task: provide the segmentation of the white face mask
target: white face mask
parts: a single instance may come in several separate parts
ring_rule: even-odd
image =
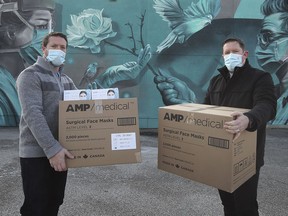
[[[50,49],[52,50],[48,50],[48,54],[46,58],[48,61],[52,63],[52,65],[56,66],[57,67],[61,66],[65,61],[65,59],[66,53],[61,50],[54,50]]]
[[[243,66],[242,59],[242,55],[233,53],[229,53],[231,54],[224,55],[224,59],[225,65],[229,71],[233,72],[236,66],[238,67],[242,67]]]

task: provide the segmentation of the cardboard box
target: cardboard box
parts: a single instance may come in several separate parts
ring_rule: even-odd
[[[225,131],[223,127],[224,122],[232,120],[231,113],[235,111],[245,112],[248,110],[228,107],[211,106],[210,105],[192,104],[184,104],[168,106],[159,108],[159,128],[158,159],[158,168],[165,171],[202,183],[209,185],[228,192],[232,192],[252,176],[256,173],[256,132],[243,131],[238,139],[234,142],[232,142],[234,135]]]
[[[141,155],[140,140],[138,120],[138,106],[136,98],[129,98],[125,99],[114,99],[98,100],[76,101],[61,101],[59,105],[59,142],[75,156],[75,159],[67,159],[68,167],[81,167],[130,163],[137,163],[141,162]]]

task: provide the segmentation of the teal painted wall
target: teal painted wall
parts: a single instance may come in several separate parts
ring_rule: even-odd
[[[86,87],[78,85],[84,73],[91,63],[97,62],[98,66],[96,81],[103,87],[118,87],[120,91],[120,97],[137,97],[139,104],[139,119],[141,128],[158,128],[158,108],[164,105],[163,101],[169,104],[173,103],[159,91],[154,81],[156,75],[161,75],[165,78],[168,91],[178,92],[178,101],[196,102],[201,103],[211,77],[217,73],[217,69],[223,65],[222,54],[222,41],[229,37],[235,36],[243,39],[249,52],[249,62],[254,66],[265,70],[271,73],[278,89],[278,112],[277,119],[271,124],[282,125],[287,124],[288,115],[287,94],[287,74],[284,70],[287,44],[286,39],[288,30],[286,25],[280,25],[284,22],[282,17],[288,14],[288,8],[278,0],[221,0],[132,0],[57,0],[53,1],[29,0],[35,4],[42,5],[41,10],[47,11],[47,9],[54,8],[51,12],[52,21],[51,25],[53,30],[65,32],[71,40],[67,55],[65,66],[65,71],[81,89]],[[34,60],[27,60],[27,52],[23,52],[25,47],[34,42],[36,38],[22,30],[9,32],[10,27],[20,25],[7,20],[13,16],[12,12],[2,11],[1,15],[2,19],[0,35],[1,39],[0,48],[0,86],[1,90],[0,119],[0,126],[16,126],[20,109],[15,92],[14,81],[21,70],[31,64]],[[182,32],[177,40],[163,47],[159,46],[171,32]],[[140,63],[137,61],[140,50],[150,44],[151,59],[148,54]],[[40,30],[48,30],[49,25],[44,24],[28,16],[27,21],[35,25],[39,24],[38,36],[41,37]],[[73,28],[72,17],[78,18],[77,31]],[[15,0],[18,4],[20,11],[27,0]],[[13,38],[19,36],[23,35],[19,43],[11,42]],[[174,13],[168,15],[163,11],[167,8]],[[273,5],[278,4],[282,5],[275,12]],[[30,5],[27,10],[36,11],[40,8],[34,8]],[[260,9],[264,2],[266,6],[265,13]],[[104,21],[106,28],[104,32],[100,21]],[[282,67],[281,77],[277,72]],[[90,9],[94,13],[94,17],[89,14]],[[282,26],[277,28],[273,26]]]

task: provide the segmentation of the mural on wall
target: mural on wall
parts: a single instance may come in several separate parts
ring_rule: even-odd
[[[97,74],[98,70],[98,63],[96,62],[89,64],[79,84],[80,86],[83,85],[82,81],[86,80],[86,83],[91,85],[95,83],[95,88],[108,88],[123,80],[134,80],[148,63],[151,57],[150,46],[144,44],[143,40],[140,41],[143,46],[137,55],[136,51],[137,49],[136,44],[136,40],[133,35],[133,31],[131,31],[131,38],[133,41],[134,46],[130,49],[115,44],[108,41],[107,39],[115,36],[117,33],[112,30],[112,19],[103,16],[103,10],[91,9],[87,9],[82,11],[79,15],[71,15],[72,26],[68,25],[66,30],[70,46],[82,49],[89,49],[92,54],[96,54],[101,52],[101,43],[106,43],[121,50],[125,50],[133,55],[138,56],[137,61],[131,61],[120,65],[112,66],[106,69],[101,73]],[[127,25],[131,26],[129,23]]]
[[[270,124],[281,125],[288,125],[288,89],[287,61],[288,53],[287,49],[288,37],[288,1],[278,0],[256,0],[252,2],[248,0],[129,0],[87,0],[83,1],[73,0],[0,0],[0,126],[15,126],[19,123],[20,108],[15,87],[15,80],[20,72],[29,65],[34,63],[38,55],[42,55],[41,46],[41,41],[44,35],[51,31],[61,31],[68,35],[69,45],[65,66],[65,71],[81,89],[90,88],[101,88],[118,87],[120,91],[120,97],[138,97],[140,128],[154,128],[158,126],[158,107],[173,104],[191,102],[201,103],[210,80],[217,72],[217,68],[223,66],[222,53],[222,43],[226,38],[236,36],[243,39],[249,52],[249,61],[253,66],[261,68],[272,74],[277,89],[278,103],[278,111],[275,120]]]
[[[256,49],[256,55],[259,65],[265,70],[269,72],[276,77],[277,97],[278,97],[277,106],[277,115],[272,123],[276,125],[288,125],[288,72],[288,7],[288,1],[279,1],[281,0],[273,1],[268,1],[266,0],[263,4],[261,10],[264,16],[264,17],[259,34],[257,35],[258,39],[258,43]]]
[[[16,126],[19,122],[20,111],[21,111],[15,87],[15,80],[22,70],[29,65],[34,63],[38,55],[42,55],[41,46],[41,41],[44,35],[50,31],[51,25],[52,15],[51,13],[54,8],[55,3],[51,0],[45,1],[24,1],[14,1],[0,0],[0,126]]]

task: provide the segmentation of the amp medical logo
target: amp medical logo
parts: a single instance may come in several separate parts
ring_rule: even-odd
[[[181,114],[167,113],[166,112],[164,116],[164,120],[172,121],[181,122],[182,122],[183,119],[184,121],[184,116]]]
[[[110,111],[125,110],[129,110],[130,108],[130,102],[125,103],[121,103],[115,102],[110,104],[105,104],[89,103],[91,104],[86,103],[80,104],[82,103],[76,104],[68,104],[66,111],[67,112],[80,112],[93,111],[97,112],[102,111],[107,111],[112,110]]]
[[[223,120],[219,121],[214,121],[207,117],[202,118],[198,118],[194,117],[194,113],[190,113],[186,116],[182,115],[183,114],[170,113],[166,112],[164,116],[163,120],[166,120],[176,122],[182,122],[191,125],[193,125],[201,127],[207,127],[214,128],[223,129],[224,122]]]

